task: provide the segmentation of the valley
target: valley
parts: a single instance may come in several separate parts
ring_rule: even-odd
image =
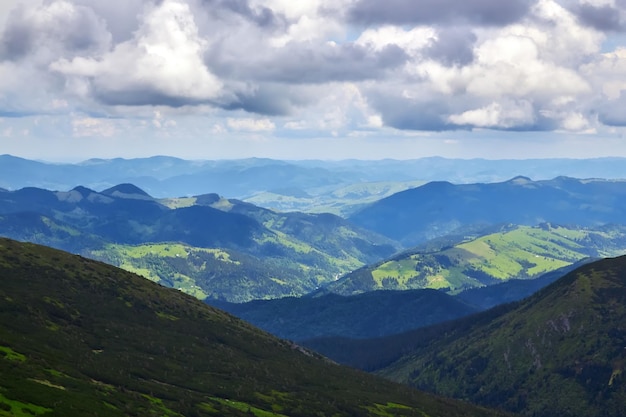
[[[574,271],[527,299],[501,312],[490,311],[467,327],[452,326],[444,337],[428,347],[419,348],[403,354],[401,358],[376,372],[393,380],[406,382],[413,386],[458,398],[467,398],[480,404],[499,407],[525,415],[554,416],[594,415],[617,416],[622,415],[626,391],[623,369],[625,356],[626,330],[623,325],[626,311],[626,257],[622,256],[589,264]]]
[[[626,417],[626,0],[340,0],[0,0],[0,417]]]
[[[0,189],[0,227],[3,279],[10,278],[0,296],[4,299],[0,365],[16,376],[0,387],[0,407],[12,414],[19,407],[36,414],[71,415],[70,408],[84,411],[87,404],[105,415],[120,415],[124,407],[153,415],[215,415],[300,416],[309,408],[339,415],[515,415],[548,417],[585,409],[585,415],[617,416],[624,397],[620,352],[623,256],[626,252],[626,182],[618,179],[583,179],[560,177],[535,181],[521,175],[499,182],[454,184],[446,181],[428,181],[406,174],[391,182],[387,165],[298,163],[263,160],[191,164],[166,158],[135,161],[137,169],[171,164],[169,179],[181,174],[190,184],[209,175],[208,167],[237,174],[241,183],[230,190],[240,198],[226,197],[209,188],[191,196],[180,193],[155,197],[132,182],[94,188],[87,182],[62,191],[42,187],[35,177],[27,188]],[[65,170],[93,169],[91,182],[114,165],[122,172],[133,161],[99,161]],[[71,391],[65,406],[51,403],[49,389]],[[344,392],[339,399],[320,387],[309,397],[303,390],[328,384]],[[85,341],[68,350],[82,361],[73,368],[62,351],[77,340]],[[479,404],[482,408],[428,396],[415,389]],[[131,334],[149,341],[156,325],[164,334],[144,347]],[[41,344],[53,335],[60,337],[54,344],[36,350],[21,343]],[[379,376],[411,388],[392,385],[373,395],[373,386],[387,386]],[[203,361],[207,351],[230,366]],[[558,401],[549,400],[564,386],[571,392]],[[172,398],[158,384],[178,387]],[[310,374],[302,380],[282,367]],[[149,360],[164,361],[163,374]],[[51,358],[60,365],[41,369]],[[266,379],[269,374],[278,376],[279,385]],[[349,368],[377,374],[376,379]],[[86,303],[101,306],[88,313]],[[244,184],[259,191],[243,191]],[[112,374],[107,369],[129,369]],[[81,295],[85,287],[94,294]]]
[[[182,290],[201,299],[235,302],[301,296],[311,293],[357,294],[369,291],[430,288],[455,293],[513,279],[533,279],[586,258],[622,255],[626,247],[625,229],[618,221],[622,199],[626,194],[626,183],[614,180],[580,180],[562,177],[552,180],[532,181],[521,176],[506,182],[484,184],[429,183],[373,201],[369,184],[344,186],[338,197],[349,197],[361,205],[347,219],[330,213],[278,211],[214,193],[183,197],[155,198],[134,184],[119,184],[98,192],[81,185],[65,192],[32,187],[0,192],[0,234],[8,237],[53,246],[112,264],[140,274],[152,280]],[[177,165],[192,168],[185,160],[154,159],[136,161],[135,171],[149,163],[157,173],[163,162],[172,163],[170,176]],[[233,170],[278,164],[274,161],[240,161],[214,165]],[[281,169],[271,177],[269,169],[261,178],[278,183],[285,174]],[[110,170],[109,163],[99,161],[97,170]],[[388,184],[378,190],[384,196],[393,189]],[[382,226],[369,222],[371,218],[386,219]],[[134,161],[116,161],[120,169]],[[89,166],[71,166],[76,170],[96,168]],[[394,174],[380,169],[379,176]],[[417,240],[405,236],[424,236]]]

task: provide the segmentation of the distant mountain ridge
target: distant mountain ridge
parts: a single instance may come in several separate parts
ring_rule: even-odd
[[[426,158],[411,160],[398,160],[288,161],[254,158],[238,160],[187,160],[164,156],[130,159],[93,159],[74,164],[33,161],[9,155],[0,155],[0,187],[15,190],[29,186],[57,190],[66,190],[82,185],[95,190],[103,190],[122,183],[133,183],[157,198],[199,195],[209,190],[231,198],[251,198],[253,203],[278,209],[306,211],[320,207],[329,212],[336,203],[354,205],[346,193],[357,192],[361,201],[367,196],[378,198],[420,183],[444,180],[454,183],[489,183],[502,181],[521,175],[538,179],[549,179],[562,175],[579,178],[626,179],[626,158],[505,160]],[[353,185],[360,185],[360,189],[352,189]],[[336,190],[340,195],[332,195]]]
[[[534,226],[544,222],[565,225],[595,226],[613,223],[623,223],[626,218],[626,181],[595,179],[583,180],[561,176],[551,180],[532,181],[525,177],[517,177],[504,182],[454,185],[448,182],[432,182],[425,185],[398,193],[371,204],[349,217],[353,223],[401,242],[406,246],[416,245],[431,239],[453,233],[476,230],[482,227],[503,223]]]

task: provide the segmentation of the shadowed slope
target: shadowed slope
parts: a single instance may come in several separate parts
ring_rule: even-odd
[[[489,311],[449,326],[429,343],[417,347],[403,358],[380,372],[387,377],[446,395],[478,402],[487,405],[506,408],[530,416],[622,416],[626,399],[626,381],[623,374],[626,361],[626,256],[588,264],[574,271],[522,302],[508,307]]]
[[[492,416],[497,414],[465,404],[431,397],[328,362],[288,342],[279,340],[176,290],[168,289],[113,267],[45,247],[0,238],[0,415],[91,416],[304,416],[314,415],[355,416],[379,415],[436,416]]]

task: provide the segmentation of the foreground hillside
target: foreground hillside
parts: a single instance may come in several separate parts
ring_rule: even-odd
[[[535,279],[547,273],[573,264],[588,257],[595,258],[622,255],[626,250],[626,226],[613,225],[595,228],[566,227],[546,224],[534,227],[509,225],[489,234],[433,252],[409,251],[382,262],[361,268],[329,284],[325,289],[337,293],[346,295],[381,289],[393,289],[397,290],[429,288],[457,291],[470,288],[487,286],[513,279]]]
[[[290,343],[275,338],[176,290],[168,289],[114,267],[41,246],[0,239],[0,397],[0,416],[241,416],[254,415],[260,417],[278,416],[495,416],[500,414],[462,403],[430,396],[333,364]]]
[[[503,408],[529,416],[545,417],[558,416],[595,416],[614,417],[623,416],[626,399],[626,381],[624,374],[626,359],[626,256],[591,263],[574,271],[522,302],[497,310],[492,310],[439,328],[413,333],[413,340],[421,340],[404,357],[379,372],[389,378],[445,395]]]

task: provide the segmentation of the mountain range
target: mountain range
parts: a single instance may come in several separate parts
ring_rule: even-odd
[[[451,161],[436,158],[413,161],[186,161],[163,157],[134,160],[92,160],[77,164],[48,164],[0,155],[0,235],[19,240],[47,244],[82,256],[0,237],[0,376],[0,411],[0,415],[275,416],[411,416],[500,415],[622,417],[626,396],[624,365],[626,361],[626,255],[626,185],[626,180],[558,178],[534,180],[520,175],[502,182],[502,172],[535,166],[537,178],[550,169],[545,161],[457,161],[457,184],[445,181],[428,182],[424,166],[453,176]],[[553,160],[555,169],[599,172],[606,178],[625,178],[623,159]],[[54,184],[79,178],[86,181],[59,192]],[[338,365],[334,361],[379,375],[373,376]],[[488,178],[501,182],[465,182],[469,178]],[[282,207],[303,208],[310,212],[278,211]],[[346,217],[318,212],[330,208]]]
[[[385,197],[404,189],[428,182],[445,180],[454,183],[490,183],[507,180],[519,175],[531,176],[538,181],[560,177],[626,179],[626,164],[623,158],[506,160],[424,158],[412,160],[285,161],[255,158],[239,160],[186,160],[163,156],[132,159],[92,159],[77,163],[53,163],[29,160],[9,155],[0,155],[0,188],[15,190],[26,187],[34,187],[55,190],[68,190],[80,185],[100,191],[122,183],[132,183],[156,197],[190,196],[213,192],[232,198],[248,199],[255,204],[284,211],[289,210],[343,213],[350,213],[361,204]]]
[[[456,292],[512,279],[530,279],[588,257],[616,256],[623,253],[626,246],[626,230],[621,224],[622,200],[626,199],[626,181],[560,179],[533,182],[522,177],[502,183],[461,185],[430,183],[373,203],[347,220],[329,213],[278,212],[235,199],[224,198],[214,193],[183,197],[156,199],[133,184],[120,184],[99,192],[80,186],[68,191],[53,191],[31,187],[13,191],[0,191],[0,235],[64,249],[116,265],[202,298],[217,299],[234,302],[302,295],[314,291],[331,292],[346,295],[383,289],[395,290],[433,288]],[[391,257],[403,247],[393,237],[411,242],[394,231],[413,236],[417,228],[432,235],[445,232],[428,220],[435,218],[443,224],[453,217],[456,228],[452,232]],[[505,219],[530,223],[555,217],[572,224],[546,222],[530,226],[520,226],[516,223],[489,223]],[[383,219],[378,226],[359,221],[369,216]],[[442,211],[429,212],[430,208],[445,204],[446,199],[453,201]],[[468,200],[475,206],[468,210]]]
[[[236,200],[224,199],[213,193],[181,199],[155,199],[134,185],[121,184],[99,192],[81,186],[65,192],[31,188],[0,192],[0,234],[6,237],[48,245],[105,261],[141,273],[149,278],[188,290],[200,297],[220,298],[235,301],[304,294],[346,272],[395,253],[399,246],[391,240],[354,226],[340,217],[329,214],[278,213]]]
[[[98,416],[145,415],[308,416],[312,410],[323,415],[491,416],[506,414],[420,393],[332,363],[298,345],[274,338],[177,290],[168,289],[111,266],[41,246],[0,239],[0,300],[0,372],[11,377],[0,380],[0,412],[4,415]],[[626,256],[590,263],[573,271],[527,299],[453,321],[386,338],[357,341],[368,350],[354,351],[348,343],[340,347],[344,355],[362,359],[368,355],[370,369],[382,376],[431,392],[531,416],[622,416],[626,385],[623,377],[626,303]]]

